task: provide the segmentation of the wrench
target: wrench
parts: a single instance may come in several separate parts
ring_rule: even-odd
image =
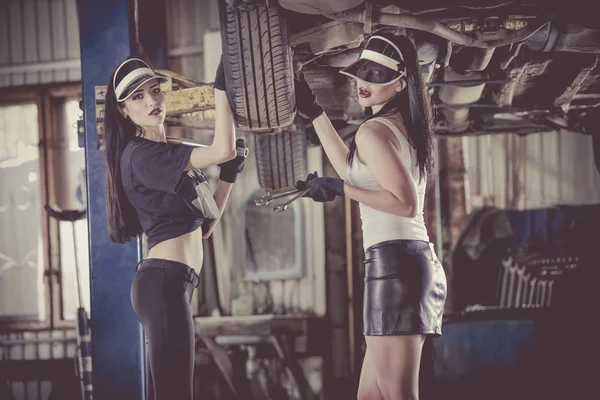
[[[266,196],[270,196],[293,192],[298,190],[299,189],[295,186],[288,186],[290,187],[286,187],[278,189],[265,188],[264,191],[266,192]]]
[[[529,285],[529,295],[528,306],[530,307],[534,307],[534,297],[536,293],[537,282],[537,278],[534,278],[530,280]]]
[[[520,305],[521,308],[525,308],[528,306],[527,303],[528,295],[529,281],[531,277],[531,273],[527,272],[526,274],[523,274],[523,292]]]
[[[517,272],[518,280],[518,284],[516,293],[515,298],[515,302],[514,306],[515,308],[519,308],[521,306],[521,302],[522,292],[524,284],[524,275],[526,270],[525,266],[519,266],[519,268]]]
[[[502,280],[500,292],[500,307],[506,307],[507,301],[507,296],[508,276],[508,272],[509,268],[512,263],[512,259],[511,257],[505,260],[506,259],[501,260],[502,266],[501,268]]]
[[[260,206],[267,205],[274,200],[288,196],[294,194],[298,192],[298,188],[292,186],[284,188],[275,190],[269,188],[265,189],[266,195],[256,200],[255,201],[255,205]]]
[[[516,291],[516,286],[518,283],[518,275],[517,277],[518,266],[516,263],[512,263],[508,268],[508,272],[509,278],[507,298],[506,307],[511,308],[513,307],[514,295]]]
[[[548,293],[547,302],[546,306],[549,307],[551,306],[551,301],[553,288],[554,280],[550,280],[548,284]]]
[[[310,191],[310,188],[308,188],[302,191],[298,191],[298,194],[285,202],[281,204],[280,204],[273,208],[273,211],[277,212],[281,212],[286,210],[288,205],[290,204]]]

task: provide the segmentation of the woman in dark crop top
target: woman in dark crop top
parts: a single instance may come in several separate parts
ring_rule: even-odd
[[[156,75],[149,65],[140,59],[130,58],[117,67],[111,76],[106,95],[105,118],[105,154],[108,228],[112,242],[123,243],[145,234],[149,251],[148,257],[139,264],[131,289],[132,305],[144,328],[147,340],[150,388],[155,400],[191,400],[194,362],[194,327],[190,309],[190,302],[193,291],[198,284],[198,276],[203,260],[202,240],[210,235],[224,208],[233,183],[242,170],[245,157],[236,155],[234,122],[226,95],[222,61],[219,66],[215,80],[215,132],[213,142],[209,147],[191,147],[167,142],[164,125],[165,115],[165,96],[159,85],[165,78]],[[219,181],[213,193],[200,169],[217,164],[221,167]]]

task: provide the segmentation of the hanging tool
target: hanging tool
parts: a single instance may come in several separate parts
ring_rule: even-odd
[[[78,304],[77,315],[78,345],[79,353],[78,360],[79,376],[81,383],[81,389],[82,399],[87,400],[92,400],[93,396],[92,376],[91,347],[89,320],[87,313],[82,303],[81,284],[80,280],[77,250],[77,244],[76,227],[75,222],[86,217],[87,210],[58,210],[54,209],[48,205],[45,205],[45,209],[50,216],[60,221],[68,221],[72,222],[73,239],[75,255],[75,266]]]

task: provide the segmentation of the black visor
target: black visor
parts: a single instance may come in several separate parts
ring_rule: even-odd
[[[158,75],[142,60],[133,58],[126,60],[118,67],[114,76],[113,85],[118,102],[124,101],[128,98],[141,86],[147,82],[156,79],[160,83],[168,82],[167,78]]]
[[[340,73],[347,75],[353,78],[362,80],[375,85],[388,85],[398,80],[406,75],[406,69],[403,57],[396,45],[384,37],[378,36],[372,36],[356,62],[341,70]]]

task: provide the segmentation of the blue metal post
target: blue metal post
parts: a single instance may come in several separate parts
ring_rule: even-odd
[[[86,157],[91,296],[92,342],[92,361],[94,396],[96,400],[144,399],[143,335],[130,301],[130,287],[140,255],[138,243],[134,241],[123,245],[113,244],[109,239],[106,220],[103,154],[98,148],[98,134],[96,124],[95,97],[95,86],[107,85],[110,73],[121,61],[132,54],[133,38],[131,26],[132,2],[128,0],[78,0],[85,132],[85,153]]]

